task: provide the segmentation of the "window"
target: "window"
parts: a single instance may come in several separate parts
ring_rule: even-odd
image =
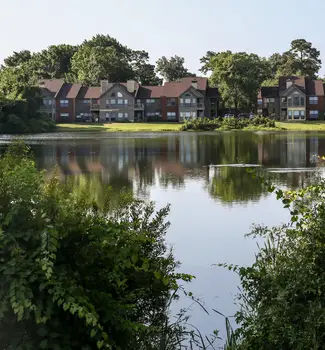
[[[60,106],[63,107],[68,107],[69,103],[69,100],[65,99],[61,99],[60,102]]]
[[[124,113],[124,118],[127,119],[128,119],[128,113]]]
[[[124,101],[125,106],[126,105],[128,105],[128,100],[126,98]]]
[[[124,97],[123,96],[121,92],[117,92],[117,97],[122,98],[120,97]]]
[[[319,115],[319,111],[317,110],[310,110],[310,119],[318,119]]]
[[[85,104],[89,104],[90,102],[90,100],[88,99],[83,99],[83,103]]]
[[[300,111],[294,111],[293,116],[294,114],[294,118],[295,120],[300,119]]]
[[[69,113],[61,113],[60,115],[61,119],[69,119]]]
[[[123,119],[124,114],[122,113],[118,113],[118,118],[119,120]]]
[[[269,103],[274,103],[275,102],[275,98],[266,98],[266,102]]]
[[[180,100],[181,105],[182,104],[184,103],[184,99],[182,97]]]
[[[291,107],[292,105],[292,99],[290,96],[288,99],[288,106]]]
[[[186,98],[185,100],[185,104],[191,104],[191,99],[190,98]]]
[[[304,97],[300,97],[300,105],[303,106],[305,105],[305,101]]]
[[[318,104],[318,97],[316,96],[313,96],[309,97],[309,104]]]
[[[148,104],[152,104],[155,103],[155,99],[146,99],[146,103]]]
[[[171,121],[175,121],[176,119],[176,112],[167,112],[167,120]]]
[[[291,120],[292,119],[292,115],[293,113],[290,109],[288,112],[288,119]]]
[[[294,96],[293,102],[294,104],[294,106],[299,106],[299,96]]]
[[[258,105],[262,105],[263,102],[262,99],[258,99]]]
[[[167,101],[167,105],[170,106],[175,106],[176,104],[176,98],[168,98]]]
[[[115,92],[112,92],[110,96],[113,97],[115,97],[116,96]]]
[[[118,99],[117,101],[119,105],[123,104],[124,100],[123,102],[123,99]]]
[[[287,98],[286,97],[282,97],[281,100],[282,103],[286,103],[287,102]]]
[[[116,99],[110,99],[108,102],[108,104],[115,105],[116,103]]]
[[[197,103],[197,101],[195,97],[193,100],[192,98],[192,103],[195,104]]]

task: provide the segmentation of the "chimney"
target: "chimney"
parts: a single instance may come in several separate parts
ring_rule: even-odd
[[[192,87],[196,89],[198,89],[198,84],[197,80],[192,80]]]
[[[127,83],[127,89],[129,93],[134,93],[136,89],[136,81],[134,80],[128,80]]]
[[[289,78],[286,82],[286,87],[287,89],[291,87],[293,84],[293,83]]]
[[[113,83],[109,83],[108,80],[101,80],[100,84],[101,88],[101,94],[105,93],[108,90],[113,86]]]

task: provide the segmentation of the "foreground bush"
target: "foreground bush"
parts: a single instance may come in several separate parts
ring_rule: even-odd
[[[319,184],[297,192],[290,192],[284,193],[279,189],[276,196],[282,199],[284,205],[290,209],[291,215],[291,220],[289,224],[274,228],[256,227],[252,234],[265,238],[265,246],[260,249],[252,266],[246,267],[234,267],[241,279],[242,291],[240,297],[242,308],[237,314],[237,321],[241,326],[235,333],[240,345],[235,349],[246,350],[262,350],[275,349],[298,350],[312,349],[317,350],[324,349],[325,339],[325,181],[321,180]]]
[[[212,131],[216,129],[227,129],[225,130],[241,129],[249,127],[271,128],[275,128],[275,121],[271,119],[261,116],[257,116],[251,119],[233,118],[217,119],[199,118],[191,120],[186,121],[181,128],[182,131],[193,130],[208,131]]]
[[[102,208],[89,201],[88,193],[76,193],[61,185],[55,177],[46,181],[45,174],[37,170],[33,161],[27,154],[27,149],[20,145],[13,145],[0,161],[0,349],[159,349],[168,340],[173,341],[172,330],[168,328],[166,307],[171,291],[177,288],[177,278],[189,279],[189,276],[175,274],[176,261],[166,248],[164,237],[168,224],[164,222],[169,208],[163,209],[155,213],[153,205],[124,196],[116,203],[112,203],[108,196]]]

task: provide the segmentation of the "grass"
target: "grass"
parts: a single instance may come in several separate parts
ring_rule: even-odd
[[[107,124],[109,123],[101,124],[88,124],[72,123],[70,124],[58,124],[56,131],[63,132],[88,131],[119,132],[176,132],[180,131],[182,124],[178,123],[117,123]],[[249,127],[244,129],[253,131],[255,130],[292,131],[325,131],[325,121],[317,121],[313,122],[310,121],[306,122],[276,122],[276,128],[269,129],[261,128]]]
[[[290,131],[325,131],[325,121],[309,121],[307,122],[276,122],[276,126],[279,128]]]
[[[56,131],[68,131],[72,132],[77,131],[92,131],[115,132],[162,132],[179,131],[182,124],[176,123],[129,123],[95,124],[80,124],[74,123],[72,124],[58,124]]]

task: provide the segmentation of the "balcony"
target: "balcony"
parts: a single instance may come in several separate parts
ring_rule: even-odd
[[[180,104],[180,107],[185,108],[191,108],[202,109],[200,110],[205,109],[205,107],[204,103],[184,103]]]
[[[140,103],[136,103],[134,106],[134,109],[137,110],[144,110],[144,104]]]

